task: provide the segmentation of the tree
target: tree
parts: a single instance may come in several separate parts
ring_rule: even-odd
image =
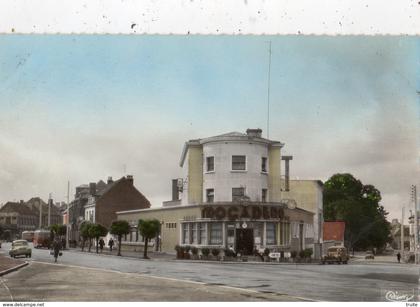
[[[143,258],[146,259],[150,259],[147,255],[147,251],[148,245],[149,240],[155,237],[159,234],[160,228],[160,223],[157,219],[145,220],[141,220],[141,218],[138,222],[138,228],[140,233],[143,237],[145,242],[144,243],[144,253]]]
[[[100,224],[92,224],[89,228],[89,237],[94,238],[96,242],[96,253],[98,253],[98,242],[100,237],[105,236],[107,235],[108,231],[106,227]]]
[[[49,228],[53,233],[54,237],[59,236],[60,238],[66,234],[67,228],[66,230],[66,225],[58,224],[54,224],[49,227]]]
[[[82,251],[84,251],[85,243],[89,238],[89,228],[90,228],[92,224],[88,221],[83,221],[80,226],[79,231],[80,231],[80,235],[82,238]]]
[[[122,236],[128,234],[130,231],[130,226],[128,222],[124,220],[119,220],[112,222],[110,231],[111,233],[112,234],[117,235],[118,241],[118,256],[121,256],[121,244]]]
[[[355,178],[350,174],[334,174],[324,185],[324,191],[323,195],[324,203],[324,218],[326,221],[331,220],[342,220],[346,223],[345,236],[345,241],[349,248],[354,249],[381,248],[391,241],[390,228],[390,224],[386,219],[387,213],[380,204],[381,198],[380,191],[376,189],[373,185],[363,185],[361,181]]]

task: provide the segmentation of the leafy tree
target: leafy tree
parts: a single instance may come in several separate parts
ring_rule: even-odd
[[[345,241],[347,246],[351,249],[381,248],[391,241],[390,228],[390,223],[385,219],[388,214],[380,204],[381,198],[380,191],[376,189],[373,185],[363,185],[361,181],[355,178],[350,174],[334,174],[324,185],[324,191],[323,195],[324,203],[324,218],[326,221],[331,220],[340,220],[344,221],[346,225],[345,234]]]
[[[96,253],[98,253],[98,246],[99,238],[107,235],[108,231],[106,227],[100,224],[92,224],[89,228],[88,233],[89,231],[89,237],[94,238],[96,242]]]
[[[80,233],[80,235],[82,238],[82,251],[84,251],[85,243],[90,237],[89,236],[89,230],[92,224],[88,221],[83,221],[85,222],[82,222],[79,229]],[[90,249],[89,250],[90,252]]]
[[[49,228],[53,233],[54,237],[59,236],[60,238],[66,234],[67,228],[66,230],[66,225],[58,224],[54,224],[49,227]]]
[[[111,233],[112,234],[117,235],[118,241],[118,256],[121,256],[121,244],[122,236],[128,234],[130,231],[130,226],[128,222],[124,220],[119,220],[112,222],[110,231]]]
[[[160,223],[157,219],[145,220],[141,220],[141,218],[138,222],[138,228],[145,241],[144,246],[144,253],[143,258],[146,259],[150,259],[147,255],[148,244],[149,240],[155,237],[159,234],[160,228]]]

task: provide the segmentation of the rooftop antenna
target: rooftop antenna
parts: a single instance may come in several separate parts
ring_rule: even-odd
[[[272,55],[271,48],[271,41],[269,41],[269,57],[268,76],[268,80],[267,105],[267,139],[269,139],[269,122],[270,116],[269,118],[270,112],[270,90],[271,72],[271,53]]]

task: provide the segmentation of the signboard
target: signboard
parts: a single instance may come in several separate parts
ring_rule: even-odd
[[[243,219],[250,219],[254,220],[263,219],[284,219],[284,210],[282,207],[265,205],[241,205],[223,206],[211,205],[209,206],[205,206],[202,210],[202,218],[206,218],[222,220],[226,219],[231,221]]]

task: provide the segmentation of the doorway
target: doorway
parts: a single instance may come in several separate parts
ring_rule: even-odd
[[[236,229],[236,248],[235,250],[243,255],[250,255],[253,253],[254,245],[254,240],[253,229]]]

